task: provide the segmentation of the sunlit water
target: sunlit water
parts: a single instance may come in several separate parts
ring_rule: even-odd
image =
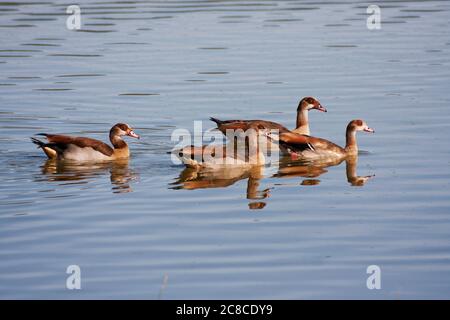
[[[0,2],[0,269],[0,298],[165,298],[368,298],[372,299],[450,298],[450,68],[450,4],[446,1],[377,1],[382,10],[382,30],[366,29],[367,3],[359,1],[137,1],[82,1],[78,1],[82,10],[82,29],[78,32],[66,29],[66,2]],[[174,145],[169,138],[175,128],[193,129],[193,120],[204,120],[204,130],[214,127],[207,118],[264,118],[293,127],[298,99],[308,95],[317,96],[329,113],[310,112],[312,134],[343,144],[345,127],[350,119],[361,118],[377,130],[375,135],[358,134],[358,141],[363,152],[356,163],[325,167],[309,167],[290,163],[278,170],[272,167],[241,172],[227,172],[228,176],[199,174],[172,164],[167,153]],[[129,162],[80,166],[46,163],[46,157],[28,138],[38,132],[84,135],[107,141],[107,131],[116,122],[129,122],[141,136],[141,141],[130,141],[132,156]],[[82,274],[82,290],[66,290],[66,267],[79,264]],[[366,267],[378,264],[382,273],[382,290],[366,289]]]

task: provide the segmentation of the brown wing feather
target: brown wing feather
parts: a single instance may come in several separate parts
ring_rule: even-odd
[[[93,149],[107,156],[113,156],[114,150],[110,146],[106,144],[101,141],[94,139],[82,137],[74,137],[62,135],[57,135],[47,134],[46,136],[49,142],[53,143],[58,145],[67,146],[71,144],[75,145],[81,148],[91,147]]]
[[[344,151],[341,147],[325,139],[303,135],[298,134],[290,132],[285,132],[280,134],[280,145],[294,152],[301,152],[308,149],[313,151],[320,152],[326,151],[328,152],[343,153]]]
[[[279,138],[279,143],[281,147],[288,150],[288,152],[297,152],[295,153],[301,152],[305,150],[315,151],[314,138],[306,135],[302,135],[287,131],[289,132],[284,132],[280,133]]]
[[[342,152],[343,150],[341,147],[332,142],[325,139],[314,137],[310,137],[309,142],[312,146],[313,145],[316,150],[325,150],[337,152]]]
[[[227,130],[231,129],[232,130],[241,130],[245,131],[256,126],[260,128],[271,129],[275,129],[281,131],[281,132],[288,131],[288,129],[282,125],[275,122],[260,120],[225,120],[217,127],[221,132],[225,134]]]
[[[305,144],[310,143],[311,139],[311,137],[310,136],[302,135],[291,132],[284,132],[280,134],[280,141],[282,141],[286,143]]]

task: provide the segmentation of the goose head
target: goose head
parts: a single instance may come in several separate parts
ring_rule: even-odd
[[[312,97],[304,97],[299,103],[299,105],[297,111],[305,110],[309,111],[314,109],[323,112],[327,112],[327,109],[321,105],[321,104],[316,98]]]
[[[128,124],[122,123],[118,123],[112,127],[110,131],[110,136],[129,136],[135,138],[140,139],[140,136],[134,132],[134,131]]]
[[[349,123],[348,127],[349,131],[362,131],[372,133],[376,132],[375,131],[372,127],[371,129],[364,120],[356,119],[358,120],[353,120]]]

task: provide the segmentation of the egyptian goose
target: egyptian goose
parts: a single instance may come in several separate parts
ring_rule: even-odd
[[[374,133],[374,130],[367,125],[363,120],[352,120],[348,125],[346,131],[346,146],[343,148],[327,140],[310,136],[297,134],[287,131],[279,132],[278,138],[280,146],[285,148],[290,153],[303,159],[309,159],[314,160],[330,158],[344,158],[348,156],[354,156],[358,154],[358,147],[356,141],[356,132],[359,131]],[[273,135],[271,139],[277,139]]]
[[[312,97],[304,97],[299,103],[297,110],[297,116],[296,129],[291,131],[299,134],[310,135],[310,131],[308,119],[308,114],[309,110],[315,109],[324,112],[328,112],[321,104],[318,100]],[[246,131],[251,124],[257,125],[261,125],[268,129],[274,129],[278,130],[283,131],[287,130],[287,128],[275,122],[260,120],[220,120],[216,118],[211,117],[210,120],[216,123],[219,130],[225,135],[228,129],[235,130],[242,129],[240,130]]]
[[[242,135],[238,134],[228,145],[206,145],[198,147],[191,145],[170,152],[189,168],[203,169],[206,168],[217,169],[222,167],[236,166],[251,167],[257,165],[264,165],[266,161],[264,144],[268,145],[268,135],[270,131],[260,124],[250,124],[248,129]]]
[[[128,158],[130,154],[128,146],[125,141],[120,137],[125,136],[129,136],[139,139],[139,136],[131,129],[129,125],[122,123],[118,123],[111,128],[109,135],[110,140],[114,148],[98,140],[84,137],[75,137],[63,135],[59,135],[42,133],[38,134],[47,137],[48,143],[43,142],[35,138],[31,138],[32,142],[39,146],[37,148],[42,148],[46,155],[51,159],[81,161],[102,161],[122,159]]]

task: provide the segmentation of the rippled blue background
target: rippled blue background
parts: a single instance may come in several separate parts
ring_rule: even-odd
[[[447,1],[377,1],[382,11],[382,30],[371,31],[366,28],[366,2],[353,0],[316,2],[312,1],[93,1],[81,0],[82,28],[78,33],[65,28],[67,2],[60,1],[0,3],[0,298],[126,298],[165,299],[218,298],[277,299],[342,298],[393,299],[450,297],[450,179],[449,5]],[[266,168],[259,189],[272,188],[262,210],[250,210],[245,178],[226,188],[172,190],[183,168],[172,164],[166,152],[172,148],[171,133],[174,128],[193,128],[193,120],[204,120],[204,129],[213,127],[207,118],[269,118],[293,128],[298,100],[307,94],[318,97],[329,113],[310,112],[311,133],[344,144],[344,129],[349,119],[362,118],[377,130],[375,135],[359,134],[358,141],[365,153],[359,157],[358,175],[377,175],[360,188],[348,184],[344,164],[326,169],[313,186],[306,183],[311,177],[276,178],[272,168]],[[129,141],[133,155],[129,164],[119,168],[95,166],[61,172],[45,165],[45,156],[30,143],[29,136],[39,132],[85,135],[106,141],[110,125],[120,121],[130,123],[142,137],[140,141]],[[78,264],[82,271],[82,290],[72,291],[65,289],[67,265]],[[382,290],[366,289],[367,265],[378,264],[382,271]]]

